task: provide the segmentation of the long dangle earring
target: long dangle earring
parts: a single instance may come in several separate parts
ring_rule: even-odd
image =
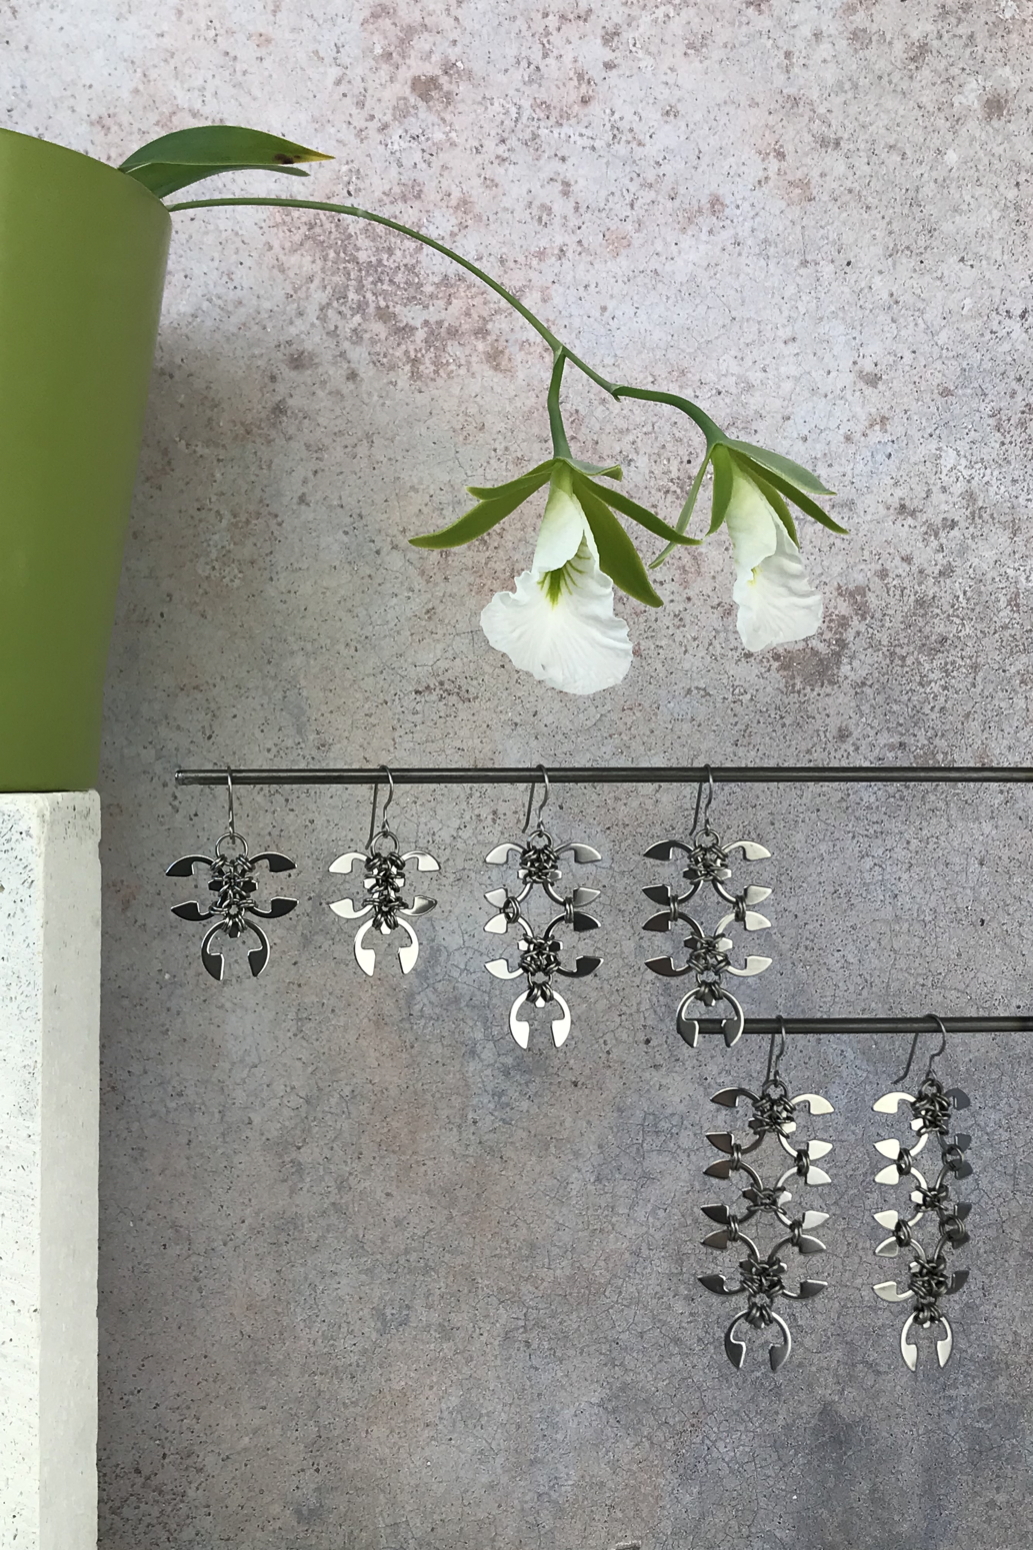
[[[376,930],[386,937],[399,928],[408,938],[397,950],[402,974],[408,974],[416,963],[419,952],[418,938],[408,919],[427,914],[436,907],[436,900],[417,896],[408,904],[404,900],[406,864],[414,860],[418,872],[439,871],[439,864],[431,854],[413,851],[400,854],[398,836],[388,825],[387,814],[394,796],[394,778],[387,766],[381,766],[387,777],[389,792],[382,810],[380,828],[376,826],[378,794],[378,784],[374,784],[369,832],[365,851],[345,853],[333,862],[328,869],[333,874],[351,874],[356,863],[362,863],[364,903],[359,907],[349,898],[330,903],[331,910],[345,920],[364,920],[354,938],[354,955],[359,968],[368,976],[373,976],[376,960],[375,948],[364,943],[369,930]]]
[[[232,941],[248,932],[257,938],[257,944],[248,951],[249,967],[254,978],[261,974],[269,961],[270,947],[268,937],[252,917],[267,919],[283,917],[297,908],[297,899],[277,897],[271,900],[268,908],[262,908],[252,901],[258,887],[254,874],[257,866],[264,862],[272,874],[294,870],[296,864],[280,852],[266,852],[250,857],[246,840],[236,831],[232,771],[227,768],[228,826],[216,843],[212,857],[197,854],[185,855],[166,869],[167,877],[191,877],[196,867],[207,868],[209,875],[208,888],[214,898],[205,910],[193,899],[172,907],[172,914],[193,924],[215,920],[201,942],[201,961],[208,974],[218,981],[222,980],[225,967],[224,955],[213,946],[221,935]]]
[[[721,1025],[727,1046],[735,1044],[743,1032],[744,1014],[741,1004],[724,983],[725,974],[741,978],[759,975],[773,960],[762,955],[748,955],[742,968],[733,965],[730,957],[734,943],[726,931],[737,925],[749,932],[767,929],[771,922],[754,908],[771,895],[772,889],[749,884],[736,893],[730,886],[733,852],[740,852],[743,860],[749,862],[771,858],[768,849],[753,841],[741,840],[725,845],[711,826],[709,815],[715,785],[710,770],[706,765],[707,796],[700,824],[703,783],[699,784],[689,841],[666,840],[653,845],[644,853],[650,859],[670,861],[681,851],[687,863],[682,875],[687,887],[678,893],[665,884],[645,887],[644,894],[663,908],[644,923],[644,930],[667,933],[680,922],[689,928],[683,943],[688,958],[679,967],[670,956],[650,958],[645,966],[658,975],[675,979],[691,974],[696,981],[678,1006],[676,1025],[679,1035],[694,1049],[698,1040],[697,1004],[709,1008],[722,1001],[730,1010]],[[724,906],[729,906],[710,933],[685,908],[708,883]]]
[[[739,1283],[729,1286],[723,1273],[699,1276],[702,1286],[723,1296],[746,1296],[746,1307],[737,1312],[723,1337],[726,1354],[737,1370],[743,1366],[747,1344],[735,1335],[741,1325],[760,1330],[774,1327],[780,1338],[768,1348],[771,1369],[776,1372],[792,1352],[790,1328],[774,1307],[778,1299],[806,1300],[825,1290],[827,1282],[805,1277],[794,1292],[785,1285],[789,1267],[783,1256],[790,1247],[805,1257],[823,1252],[826,1245],[812,1234],[829,1216],[820,1210],[789,1210],[793,1195],[786,1185],[795,1180],[808,1187],[831,1183],[830,1176],[814,1163],[831,1151],[831,1143],[814,1139],[799,1145],[792,1139],[797,1129],[796,1113],[807,1108],[813,1116],[832,1114],[832,1105],[820,1095],[805,1093],[792,1099],[779,1071],[786,1044],[785,1022],[778,1018],[779,1051],[774,1055],[776,1033],[772,1033],[765,1079],[758,1095],[740,1086],[715,1093],[711,1102],[734,1109],[742,1098],[751,1105],[750,1141],[740,1143],[731,1132],[711,1132],[707,1138],[724,1156],[704,1170],[707,1177],[728,1180],[733,1174],[744,1173],[748,1183],[740,1192],[746,1208],[734,1214],[724,1203],[703,1205],[704,1214],[720,1226],[703,1239],[703,1245],[720,1251],[741,1243],[747,1254],[739,1263]],[[771,1185],[765,1185],[756,1164],[744,1159],[758,1152],[769,1135],[793,1162]],[[758,1218],[758,1226],[767,1216],[780,1236],[766,1255],[752,1236],[742,1229]]]
[[[940,1300],[959,1291],[968,1279],[968,1269],[948,1271],[947,1254],[970,1241],[964,1224],[972,1206],[953,1197],[952,1183],[973,1174],[964,1154],[971,1142],[969,1134],[949,1134],[952,1111],[969,1108],[970,1098],[958,1088],[945,1089],[933,1070],[933,1064],[946,1050],[947,1033],[941,1018],[928,1014],[941,1032],[941,1045],[931,1056],[917,1094],[893,1090],[873,1104],[874,1113],[895,1114],[904,1102],[912,1113],[911,1127],[918,1139],[908,1148],[894,1138],[875,1143],[878,1152],[892,1161],[875,1176],[875,1183],[895,1185],[905,1178],[913,1185],[909,1198],[916,1210],[908,1217],[894,1209],[874,1212],[875,1221],[891,1233],[875,1250],[876,1255],[894,1257],[902,1248],[911,1255],[906,1289],[900,1292],[896,1280],[877,1284],[873,1289],[880,1298],[893,1304],[914,1299],[914,1306],[901,1331],[900,1348],[904,1363],[915,1372],[919,1349],[908,1337],[914,1327],[939,1330],[936,1347],[939,1366],[944,1367],[953,1350],[953,1332]],[[936,1176],[931,1185],[913,1162],[932,1136],[938,1150]],[[926,1251],[914,1231],[927,1215],[935,1219],[936,1246]],[[917,1030],[900,1083],[906,1079],[913,1062],[921,1029]]]
[[[597,956],[577,956],[573,968],[562,967],[563,942],[556,933],[565,926],[578,933],[596,929],[600,922],[583,908],[597,898],[601,890],[579,886],[562,895],[557,889],[562,877],[561,858],[568,856],[578,865],[599,862],[602,855],[592,847],[576,841],[557,845],[543,824],[543,811],[550,795],[549,777],[543,765],[538,766],[544,784],[534,830],[528,835],[536,783],[532,780],[522,834],[527,837],[521,842],[506,842],[493,848],[486,857],[487,864],[504,865],[516,858],[518,883],[514,894],[506,886],[489,890],[483,897],[498,911],[484,927],[486,933],[505,934],[515,925],[519,931],[517,967],[513,968],[505,957],[484,965],[493,976],[502,980],[526,979],[526,986],[511,1006],[509,1025],[513,1038],[522,1049],[528,1049],[531,1025],[518,1014],[525,1005],[554,1007],[558,1012],[550,1026],[555,1047],[563,1046],[572,1026],[569,1004],[553,984],[556,975],[578,980],[594,972],[603,960]],[[540,887],[546,898],[561,909],[540,932],[527,919],[526,902],[535,887]]]

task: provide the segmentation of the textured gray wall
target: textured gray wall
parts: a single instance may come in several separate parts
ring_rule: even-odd
[[[517,1051],[505,1027],[507,991],[484,974],[484,851],[520,823],[522,792],[401,792],[400,826],[445,863],[417,972],[363,981],[327,902],[344,891],[323,869],[366,831],[366,793],[242,793],[240,826],[300,857],[298,912],[280,925],[266,977],[207,982],[162,866],[220,829],[222,797],[170,786],[177,762],[1030,761],[1028,556],[1030,0],[767,0],[547,5],[375,0],[338,12],[269,0],[174,8],[129,0],[8,6],[2,62],[8,124],[114,159],[153,135],[199,121],[254,122],[338,154],[304,189],[410,219],[495,270],[602,369],[691,393],[739,434],[799,456],[834,484],[851,539],[807,531],[808,566],[826,593],[827,625],[815,642],[748,658],[734,633],[731,559],[723,540],[671,563],[664,612],[626,607],[640,656],[621,688],[578,702],[521,677],[479,635],[479,607],[528,560],[531,516],[462,552],[420,555],[403,540],[463,510],[462,485],[506,477],[543,456],[545,353],[519,320],[443,261],[385,233],[326,218],[243,210],[179,216],[110,673],[103,782],[106,880],[101,1400],[103,1549],[383,1550],[601,1546],[634,1535],[650,1550],[1015,1550],[1028,1543],[1030,1087],[1022,1039],[974,1039],[952,1050],[949,1069],[974,1095],[972,1283],[956,1304],[959,1349],[946,1371],[905,1372],[896,1348],[900,1317],[872,1297],[877,1120],[869,1106],[900,1069],[903,1041],[800,1041],[791,1070],[835,1102],[827,1295],[797,1313],[794,1360],[773,1379],[758,1342],[737,1376],[719,1348],[725,1307],[697,1286],[714,1088],[759,1074],[758,1044],[688,1053],[672,1033],[673,989],[644,973],[644,845],[687,817],[674,791],[566,791],[555,798],[556,827],[604,850],[603,971],[577,991],[569,1045]],[[755,1011],[866,1013],[1027,1009],[1029,793],[756,789],[719,792],[717,823],[769,842],[774,966],[749,992]],[[697,445],[680,419],[570,384],[571,423],[585,456],[622,457],[631,489],[676,510]]]

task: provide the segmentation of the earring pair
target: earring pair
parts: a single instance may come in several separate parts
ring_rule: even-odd
[[[701,1285],[722,1296],[746,1296],[746,1305],[736,1313],[724,1336],[725,1353],[736,1368],[743,1366],[747,1344],[739,1335],[748,1328],[774,1331],[777,1338],[768,1350],[771,1369],[776,1372],[791,1354],[792,1340],[787,1322],[777,1310],[780,1299],[808,1300],[826,1289],[828,1283],[805,1276],[794,1291],[787,1285],[789,1250],[806,1257],[825,1252],[825,1244],[813,1234],[828,1218],[827,1213],[793,1206],[792,1187],[830,1184],[830,1176],[815,1163],[832,1151],[830,1143],[816,1138],[799,1145],[796,1139],[798,1115],[831,1115],[833,1107],[823,1096],[807,1092],[793,1098],[779,1070],[786,1048],[786,1022],[779,1017],[769,1046],[766,1076],[758,1094],[743,1087],[725,1088],[711,1098],[718,1105],[734,1109],[743,1099],[750,1105],[749,1136],[739,1139],[729,1131],[710,1132],[707,1139],[723,1156],[704,1171],[707,1177],[725,1180],[744,1172],[748,1181],[739,1198],[746,1204],[734,1212],[724,1203],[703,1205],[703,1213],[719,1226],[703,1239],[704,1246],[721,1251],[741,1242],[747,1254],[740,1262],[738,1283],[731,1286],[723,1273],[700,1276]],[[908,1217],[893,1209],[874,1212],[876,1222],[891,1233],[874,1251],[879,1256],[895,1256],[902,1248],[910,1252],[907,1283],[902,1291],[895,1280],[876,1284],[875,1294],[888,1303],[914,1301],[900,1336],[901,1357],[912,1372],[917,1369],[918,1349],[912,1337],[916,1330],[937,1330],[936,1355],[942,1368],[953,1350],[953,1331],[941,1301],[962,1289],[969,1271],[948,1269],[948,1255],[970,1240],[965,1224],[971,1206],[954,1198],[953,1185],[973,1172],[965,1156],[971,1137],[949,1132],[952,1113],[969,1106],[969,1097],[959,1088],[946,1089],[932,1068],[947,1046],[943,1020],[930,1014],[942,1037],[916,1093],[894,1090],[875,1102],[874,1112],[891,1115],[907,1105],[916,1139],[907,1147],[895,1139],[876,1142],[878,1152],[892,1161],[876,1175],[876,1183],[893,1186],[906,1178],[913,1186],[909,1199],[917,1209]],[[791,1162],[771,1184],[764,1184],[757,1154],[770,1136]],[[936,1176],[928,1180],[912,1161],[932,1139],[939,1152]],[[934,1221],[935,1243],[924,1248],[915,1231],[926,1216]],[[776,1243],[764,1253],[758,1229],[765,1221],[775,1228]],[[908,1078],[922,1029],[917,1030],[900,1083]]]

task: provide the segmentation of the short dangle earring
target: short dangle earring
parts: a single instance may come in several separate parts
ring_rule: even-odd
[[[201,960],[206,971],[218,981],[223,980],[225,957],[212,946],[221,934],[231,941],[248,932],[257,938],[257,944],[248,951],[249,967],[254,978],[261,974],[269,961],[270,945],[267,936],[251,917],[269,919],[283,917],[295,910],[298,900],[275,897],[264,910],[252,901],[258,887],[253,874],[259,863],[265,863],[271,873],[295,870],[295,863],[281,853],[267,852],[250,857],[246,840],[235,829],[232,771],[227,768],[228,827],[215,844],[213,857],[190,855],[180,858],[167,869],[166,876],[189,878],[199,865],[209,870],[208,890],[215,896],[208,908],[203,910],[195,899],[172,907],[172,914],[192,923],[215,921],[204,937],[201,946]]]
[[[740,1194],[746,1209],[734,1214],[725,1204],[706,1204],[701,1210],[720,1227],[702,1240],[705,1247],[722,1250],[741,1243],[747,1254],[739,1263],[739,1283],[729,1286],[723,1273],[698,1277],[704,1288],[724,1296],[746,1296],[746,1307],[736,1314],[724,1335],[726,1356],[737,1369],[743,1366],[747,1345],[735,1335],[741,1325],[760,1330],[774,1326],[781,1338],[769,1347],[770,1368],[776,1372],[789,1356],[793,1345],[788,1325],[773,1307],[780,1297],[798,1301],[815,1297],[828,1286],[825,1281],[804,1278],[795,1292],[786,1287],[788,1267],[782,1256],[790,1247],[807,1257],[824,1251],[825,1245],[812,1232],[829,1218],[820,1210],[789,1210],[793,1196],[786,1186],[795,1179],[807,1187],[831,1183],[830,1176],[814,1163],[832,1150],[830,1143],[816,1139],[799,1145],[792,1139],[797,1129],[796,1112],[807,1108],[813,1116],[832,1114],[832,1105],[820,1095],[807,1093],[792,1099],[779,1070],[786,1043],[785,1022],[778,1018],[779,1052],[774,1055],[776,1033],[771,1034],[766,1077],[758,1095],[740,1086],[716,1092],[711,1102],[733,1109],[744,1098],[753,1110],[747,1125],[754,1138],[743,1145],[731,1132],[711,1132],[706,1139],[725,1155],[705,1170],[706,1176],[726,1180],[736,1173],[744,1173],[749,1181]],[[765,1185],[756,1165],[744,1159],[758,1152],[767,1136],[773,1136],[792,1164],[770,1185]],[[780,1236],[767,1254],[742,1228],[759,1218],[758,1227],[766,1215]]]
[[[936,1347],[939,1364],[943,1368],[953,1351],[953,1330],[941,1306],[941,1298],[958,1292],[968,1279],[968,1269],[948,1271],[946,1253],[966,1244],[970,1237],[964,1225],[972,1206],[952,1198],[952,1182],[970,1176],[973,1170],[963,1155],[972,1141],[968,1134],[948,1134],[952,1111],[969,1108],[970,1098],[958,1088],[945,1089],[931,1067],[946,1049],[947,1033],[941,1018],[928,1014],[941,1032],[941,1045],[930,1057],[924,1078],[915,1095],[896,1090],[880,1098],[872,1107],[879,1114],[896,1114],[901,1103],[906,1103],[912,1114],[911,1129],[917,1133],[917,1142],[908,1149],[895,1139],[875,1143],[878,1152],[892,1161],[875,1176],[875,1183],[894,1185],[906,1178],[916,1186],[908,1197],[917,1209],[909,1218],[892,1209],[873,1213],[877,1224],[892,1231],[874,1253],[893,1258],[901,1248],[911,1253],[906,1291],[899,1291],[896,1280],[878,1284],[872,1289],[885,1302],[896,1303],[914,1299],[914,1307],[901,1330],[900,1347],[904,1363],[915,1372],[919,1350],[908,1337],[914,1327],[939,1329]],[[925,1147],[930,1137],[934,1137],[939,1155],[936,1176],[931,1185],[912,1161]],[[929,1252],[913,1234],[926,1214],[935,1218],[936,1246]],[[915,1033],[905,1070],[898,1081],[904,1082],[913,1062],[921,1029]]]
[[[669,862],[679,850],[688,861],[682,876],[688,886],[680,893],[664,884],[644,888],[645,896],[664,907],[645,922],[643,930],[667,933],[680,922],[690,928],[683,945],[687,952],[686,964],[677,966],[670,955],[650,959],[645,966],[655,973],[672,979],[692,974],[696,981],[678,1006],[676,1025],[678,1033],[693,1049],[698,1042],[699,1026],[695,1014],[699,1004],[709,1008],[722,1001],[731,1011],[722,1024],[726,1046],[736,1043],[744,1029],[744,1013],[740,1002],[723,983],[726,974],[742,978],[758,975],[773,962],[768,956],[748,955],[742,968],[733,966],[730,957],[734,942],[725,932],[735,924],[749,932],[767,929],[771,922],[754,908],[771,895],[771,888],[749,885],[735,893],[730,888],[732,852],[739,851],[746,862],[768,859],[771,853],[762,845],[745,839],[724,845],[711,825],[709,815],[714,787],[710,767],[706,766],[707,797],[700,822],[703,782],[699,784],[689,842],[666,840],[653,845],[644,854],[649,858]],[[708,882],[727,909],[710,934],[685,908]]]
[[[408,975],[418,959],[419,943],[408,918],[425,915],[436,907],[437,900],[415,896],[411,904],[405,904],[404,897],[406,863],[415,860],[417,872],[439,871],[438,861],[431,854],[415,852],[400,853],[397,835],[388,825],[387,813],[394,796],[394,778],[387,766],[381,766],[387,777],[389,792],[382,811],[380,828],[376,828],[378,785],[374,784],[369,833],[365,852],[346,852],[329,866],[330,873],[351,874],[354,865],[361,861],[363,868],[363,886],[366,902],[360,907],[347,898],[331,903],[329,908],[346,920],[364,920],[354,939],[354,955],[361,970],[370,977],[374,973],[376,958],[374,948],[363,943],[367,934],[372,928],[386,936],[400,928],[409,939],[399,947],[398,955],[401,972]]]
[[[506,886],[490,890],[483,897],[498,911],[484,927],[487,933],[504,934],[514,925],[520,929],[518,967],[512,968],[505,957],[486,963],[485,968],[501,981],[526,977],[526,987],[511,1006],[509,1025],[513,1038],[522,1049],[528,1049],[530,1024],[518,1014],[527,1003],[535,1007],[556,1006],[559,1014],[552,1021],[552,1038],[557,1049],[564,1043],[571,1029],[571,1012],[565,999],[553,985],[555,975],[577,979],[593,973],[603,960],[597,956],[577,956],[573,969],[561,967],[562,942],[555,933],[564,925],[578,933],[596,929],[600,922],[583,908],[599,896],[600,889],[576,887],[564,895],[556,890],[562,877],[561,858],[568,855],[576,864],[597,863],[602,855],[592,847],[575,841],[557,846],[543,824],[542,815],[551,790],[545,766],[538,766],[544,784],[534,830],[522,843],[507,842],[493,848],[486,857],[487,864],[505,865],[515,856],[517,864],[517,891],[511,894]],[[525,902],[536,886],[541,888],[547,899],[562,910],[538,933],[525,916]],[[522,833],[528,835],[536,783],[532,781]]]

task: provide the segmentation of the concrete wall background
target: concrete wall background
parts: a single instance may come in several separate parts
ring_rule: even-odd
[[[899,1042],[800,1042],[789,1068],[836,1103],[826,1295],[795,1316],[796,1355],[774,1380],[757,1344],[737,1377],[719,1349],[726,1308],[698,1286],[712,1090],[763,1067],[759,1046],[688,1053],[673,1034],[671,989],[643,973],[644,846],[687,815],[673,792],[563,792],[554,825],[604,850],[604,970],[576,991],[570,1043],[519,1053],[506,1032],[507,993],[484,973],[484,851],[520,824],[522,792],[399,793],[398,823],[444,863],[418,971],[364,982],[326,902],[343,892],[324,867],[366,831],[366,793],[241,793],[240,828],[297,856],[299,911],[276,929],[272,967],[256,985],[236,962],[223,988],[206,981],[162,867],[221,829],[222,797],[171,789],[177,762],[1029,761],[1029,110],[1030,0],[754,0],[683,5],[365,4],[332,12],[269,0],[190,7],[44,1],[5,8],[5,123],[116,161],[149,137],[198,121],[246,122],[289,134],[340,158],[293,192],[349,199],[421,225],[502,277],[601,369],[690,393],[739,434],[800,457],[838,489],[850,540],[807,531],[808,568],[825,590],[828,623],[816,642],[748,658],[734,635],[730,554],[720,541],[669,566],[663,613],[625,606],[641,657],[620,689],[578,702],[519,677],[480,637],[478,610],[528,560],[532,517],[452,555],[417,554],[403,540],[462,511],[462,485],[507,477],[544,455],[546,361],[535,337],[473,282],[401,239],[333,219],[241,210],[179,216],[109,680],[104,779],[106,926],[103,1052],[101,1470],[103,1550],[221,1545],[281,1550],[600,1546],[631,1535],[650,1549],[1009,1550],[1024,1544],[1030,1445],[1028,1076],[1022,1039],[974,1039],[951,1050],[950,1070],[974,1095],[972,1283],[956,1304],[959,1350],[947,1369],[906,1373],[896,1350],[900,1318],[873,1298],[878,1119],[869,1108],[903,1064]],[[788,1013],[1026,1010],[1031,957],[1024,918],[1031,799],[1026,792],[720,791],[714,819],[770,844],[774,966],[752,989],[751,1010]],[[630,490],[676,511],[698,446],[675,416],[610,402],[572,381],[570,422],[584,455],[621,456]],[[248,174],[225,189],[269,193],[271,180]]]

